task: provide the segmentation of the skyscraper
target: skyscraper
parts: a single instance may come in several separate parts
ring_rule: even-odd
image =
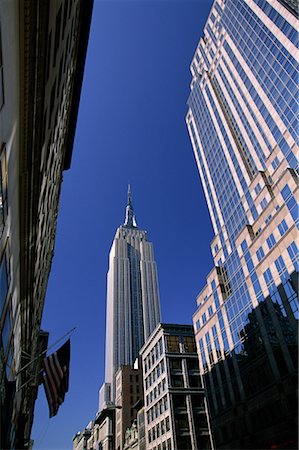
[[[197,309],[193,318],[201,369],[205,380],[217,448],[296,448],[296,409],[295,392],[297,381],[298,253],[296,242],[298,224],[296,155],[298,134],[297,102],[298,56],[296,46],[298,39],[297,2],[272,0],[215,0],[191,65],[192,80],[186,121],[205,194],[215,235],[211,245],[215,266],[209,274],[206,285],[197,298]]]
[[[134,361],[138,356],[140,348],[160,321],[160,305],[158,285],[157,268],[155,263],[152,243],[148,241],[146,231],[139,229],[136,222],[132,202],[131,193],[129,185],[125,223],[118,228],[109,254],[109,268],[107,278],[106,340],[105,384],[102,389],[102,396],[100,408],[109,400],[109,394],[106,387],[112,387],[110,401],[114,401],[115,394],[114,389],[114,377],[117,370],[121,365],[133,365]]]

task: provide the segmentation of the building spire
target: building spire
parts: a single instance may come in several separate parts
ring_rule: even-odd
[[[137,224],[135,218],[132,202],[131,189],[131,187],[129,183],[128,186],[127,203],[126,212],[126,216],[124,226],[131,228],[137,227]]]

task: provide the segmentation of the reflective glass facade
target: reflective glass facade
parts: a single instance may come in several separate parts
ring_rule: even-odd
[[[217,448],[269,448],[275,444],[280,448],[296,448],[296,412],[292,397],[295,393],[297,361],[298,282],[298,252],[296,242],[298,223],[297,153],[298,149],[298,20],[293,10],[277,0],[215,0],[191,65],[192,80],[186,121],[216,236],[211,245],[215,266],[208,276],[206,285],[197,298],[198,308],[193,318],[202,373],[205,377]],[[239,421],[233,419],[232,410],[242,404],[247,410],[238,411]],[[261,369],[268,373],[258,384]],[[282,386],[280,399],[276,394],[277,385]],[[256,398],[251,406],[249,398]],[[267,391],[267,398],[260,396]]]

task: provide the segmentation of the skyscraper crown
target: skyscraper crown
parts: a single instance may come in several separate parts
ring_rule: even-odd
[[[126,216],[124,226],[128,227],[129,228],[137,228],[137,224],[135,218],[132,202],[131,189],[130,183],[128,186],[127,203],[126,212]]]

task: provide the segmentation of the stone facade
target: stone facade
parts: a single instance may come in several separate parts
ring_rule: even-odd
[[[144,409],[144,419],[146,444],[145,449],[150,450],[195,450],[199,448],[209,450],[213,448],[210,432],[209,421],[205,396],[201,378],[199,372],[199,368],[193,329],[191,325],[160,324],[154,331],[149,339],[142,348],[140,353],[142,358],[145,404]]]
[[[32,444],[30,437],[35,403],[39,381],[40,361],[37,357],[47,346],[48,335],[40,330],[46,289],[53,256],[59,201],[63,171],[70,167],[74,135],[81,88],[93,1],[35,1],[25,0],[20,2],[0,1],[0,161],[0,276],[1,280],[0,299],[0,381],[1,385],[0,416],[0,448],[29,448]],[[25,370],[21,369],[31,360],[34,361]]]

